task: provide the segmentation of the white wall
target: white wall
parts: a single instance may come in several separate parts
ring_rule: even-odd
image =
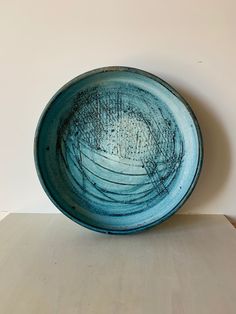
[[[236,216],[235,200],[236,156],[236,90],[235,86],[236,54],[236,2],[228,0],[180,0],[176,1],[146,0],[87,1],[51,0],[34,1],[30,0],[8,1],[0,0],[0,141],[1,145],[0,164],[0,211],[35,212],[57,211],[45,195],[36,176],[33,159],[33,140],[35,128],[39,115],[50,98],[64,83],[83,72],[98,67],[110,65],[126,65],[140,68],[156,74],[174,86],[189,102],[196,113],[201,126],[205,143],[205,162],[202,174],[196,189],[182,211],[192,213],[223,213]]]

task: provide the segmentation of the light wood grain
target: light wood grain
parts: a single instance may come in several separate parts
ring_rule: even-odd
[[[5,314],[110,314],[157,314],[236,314],[236,234],[234,229],[224,216],[216,215],[177,215],[160,226],[139,234],[126,236],[113,236],[94,233],[75,224],[62,215],[58,214],[11,214],[0,223],[0,313]]]

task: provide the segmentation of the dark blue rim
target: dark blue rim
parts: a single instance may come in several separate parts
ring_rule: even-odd
[[[163,222],[176,213],[179,208],[184,204],[191,194],[199,178],[203,162],[203,143],[202,136],[199,124],[195,115],[190,106],[184,98],[172,87],[168,83],[156,76],[148,72],[135,68],[123,66],[109,66],[95,69],[82,74],[76,77],[68,82],[58,90],[58,91],[50,100],[43,111],[40,117],[36,128],[34,142],[34,157],[37,174],[39,178],[41,184],[44,190],[49,198],[56,207],[65,215],[73,221],[89,229],[102,233],[119,235],[136,233],[150,228]],[[166,88],[181,101],[188,111],[194,123],[197,133],[199,145],[198,162],[194,177],[190,186],[188,190],[184,196],[178,204],[167,214],[161,218],[149,224],[143,226],[130,229],[117,230],[107,229],[100,228],[86,223],[68,213],[65,208],[62,208],[49,190],[45,181],[43,177],[42,172],[39,165],[38,147],[38,143],[40,131],[43,124],[44,119],[50,107],[58,96],[71,85],[80,80],[92,75],[104,72],[116,72],[121,71],[135,73],[151,79],[158,82]]]

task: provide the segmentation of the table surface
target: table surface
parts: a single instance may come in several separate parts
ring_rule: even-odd
[[[130,314],[172,313],[177,314],[236,314],[236,231],[223,215],[176,215],[161,225],[139,234],[120,236],[98,234],[77,225],[61,214],[9,214],[0,224],[0,313],[5,314],[91,314]]]

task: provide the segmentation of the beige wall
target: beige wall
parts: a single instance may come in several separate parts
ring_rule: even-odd
[[[199,183],[191,198],[181,212],[198,213],[223,213],[236,216],[235,197],[236,161],[236,81],[235,77],[236,63],[236,2],[228,0],[216,0],[140,1],[136,0],[96,1],[43,0],[39,1],[25,0],[0,0],[0,7],[0,141],[1,145],[0,164],[0,211],[56,211],[43,192],[36,176],[33,160],[32,147],[35,128],[39,116],[50,97],[67,81],[83,72],[97,67],[109,65],[124,65],[136,67],[152,72],[166,80],[184,95],[194,109],[200,122],[205,142],[205,163]]]

